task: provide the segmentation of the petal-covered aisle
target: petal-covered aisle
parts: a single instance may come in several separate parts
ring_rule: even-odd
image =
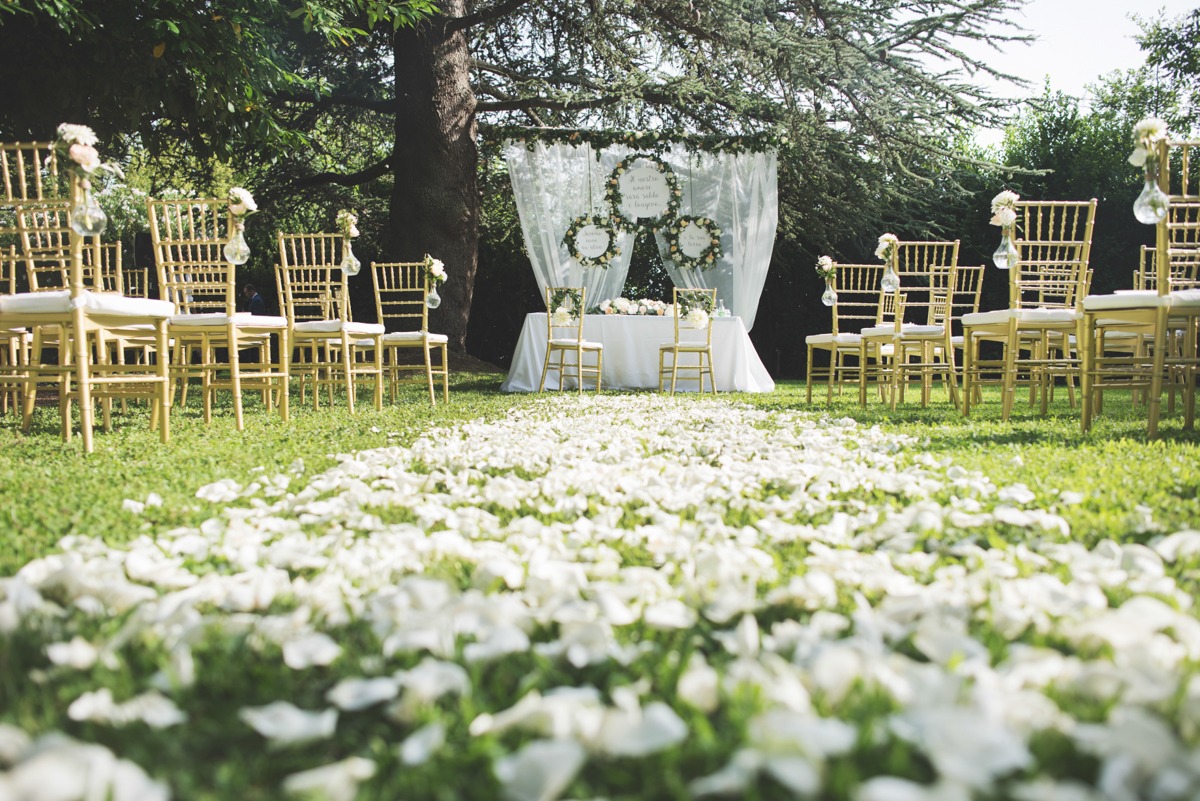
[[[438,787],[481,798],[655,798],[760,793],[883,801],[973,799],[1192,799],[1200,781],[1200,622],[1179,580],[1200,570],[1200,532],[1180,532],[1135,544],[1077,545],[1059,511],[1079,499],[1056,488],[998,487],[981,475],[933,460],[914,441],[844,420],[709,401],[644,395],[548,399],[517,409],[504,419],[430,431],[410,448],[382,448],[346,456],[329,472],[307,477],[302,466],[241,486],[229,480],[198,489],[214,513],[203,525],[144,536],[120,550],[80,537],[0,583],[0,628],[36,645],[43,664],[7,682],[60,699],[64,736],[0,724],[0,799],[151,798],[171,795],[146,729],[160,730],[164,760],[212,760],[216,788],[224,759],[267,765],[253,780],[263,791],[348,800],[374,786],[434,797]],[[237,748],[216,756],[210,744],[224,731]]]

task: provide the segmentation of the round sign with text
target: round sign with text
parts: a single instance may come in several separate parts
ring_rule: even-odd
[[[612,259],[620,256],[620,250],[617,244],[617,232],[614,228],[610,219],[596,215],[586,215],[577,218],[570,223],[563,239],[563,244],[567,247],[569,255],[585,268],[598,267],[607,268]]]
[[[621,227],[630,230],[640,225],[647,225],[653,230],[659,230],[674,221],[679,209],[681,193],[677,177],[674,172],[662,159],[650,154],[635,154],[618,163],[611,174],[606,187],[606,194],[614,219]]]

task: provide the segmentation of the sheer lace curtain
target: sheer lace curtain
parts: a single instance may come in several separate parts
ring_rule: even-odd
[[[740,316],[748,330],[752,327],[771,258],[778,219],[777,160],[776,152],[731,154],[690,152],[680,144],[660,154],[679,179],[681,193],[680,215],[711,217],[722,230],[722,256],[711,270],[682,270],[668,257],[663,236],[657,234],[657,243],[670,279],[679,287],[716,288],[720,299],[734,315]],[[606,269],[582,269],[568,254],[561,238],[572,220],[584,214],[607,214],[604,185],[618,162],[637,151],[616,145],[599,151],[599,159],[590,145],[573,146],[558,144],[511,142],[504,148],[519,214],[534,273],[543,292],[547,285],[585,285],[589,306],[620,295],[626,279],[634,240],[630,233],[619,236],[621,255]]]

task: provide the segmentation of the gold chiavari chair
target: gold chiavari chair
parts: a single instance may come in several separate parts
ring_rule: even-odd
[[[806,387],[807,402],[812,403],[812,389],[815,381],[825,381],[827,385],[827,402],[832,402],[835,384],[839,391],[849,382],[858,383],[859,360],[861,345],[860,329],[882,323],[881,314],[883,310],[882,293],[879,286],[884,270],[883,264],[845,264],[833,262],[834,275],[830,283],[836,294],[832,307],[832,332],[806,336],[805,340],[807,352]],[[814,364],[814,355],[818,352],[829,353],[828,367]]]
[[[673,289],[674,331],[674,342],[660,346],[659,369],[659,392],[664,391],[666,380],[670,377],[670,392],[675,394],[678,379],[697,381],[697,392],[703,392],[705,375],[708,379],[711,391],[716,394],[712,349],[712,336],[713,316],[716,306],[716,289],[682,289],[677,287]],[[684,357],[695,356],[695,364],[685,364]]]
[[[163,443],[169,440],[167,359],[161,358],[151,365],[112,364],[107,359],[111,341],[135,325],[147,329],[161,354],[166,354],[170,304],[139,298],[129,298],[85,284],[84,237],[71,230],[69,214],[48,211],[38,216],[18,215],[24,241],[54,242],[68,250],[67,287],[0,296],[0,328],[22,326],[34,332],[27,367],[20,380],[23,397],[23,431],[30,430],[38,385],[46,382],[57,389],[64,441],[72,437],[71,404],[78,404],[81,436],[86,452],[93,451],[94,400],[105,401],[105,427],[110,426],[110,399],[145,398],[152,401],[151,426],[158,426]],[[70,176],[72,201],[83,198],[82,177]],[[46,350],[41,345],[46,332],[53,332],[56,347]],[[89,271],[92,279],[98,278],[98,271]]]
[[[348,410],[354,414],[356,391],[361,378],[374,380],[374,408],[381,411],[385,376],[382,337],[387,332],[383,324],[354,322],[351,313],[347,277],[341,268],[343,237],[339,234],[312,233],[286,234],[279,232],[280,269],[284,284],[284,306],[292,342],[298,354],[294,362],[294,370],[300,378],[302,403],[306,384],[312,384],[314,408],[319,408],[321,387],[329,388],[331,403],[334,386],[340,386],[346,391]]]
[[[922,399],[928,403],[929,382],[934,374],[944,376],[951,400],[956,398],[952,366],[947,366],[954,353],[943,346],[950,341],[949,321],[954,270],[958,266],[959,240],[915,240],[897,242],[891,253],[891,267],[900,282],[895,293],[883,293],[881,318],[888,321],[863,329],[860,350],[860,403],[866,404],[869,384],[874,383],[893,408],[902,398],[908,376],[915,372],[922,380]],[[911,357],[918,360],[908,369],[901,365]],[[928,340],[945,340],[941,347],[933,347]]]
[[[172,381],[181,383],[181,404],[186,404],[188,382],[195,376],[200,380],[204,423],[211,423],[215,392],[231,391],[237,430],[244,430],[244,391],[261,391],[269,409],[277,403],[283,421],[289,416],[288,385],[290,351],[287,322],[284,318],[236,312],[236,266],[225,259],[223,248],[234,232],[228,199],[188,199],[172,200],[148,198],[147,204],[160,296],[174,305],[169,327],[173,343]],[[257,353],[257,362],[248,362],[241,354],[247,351]],[[277,341],[279,358],[273,357],[272,338]]]
[[[1082,429],[1088,431],[1101,405],[1102,393],[1122,388],[1146,392],[1147,437],[1157,437],[1161,414],[1162,391],[1183,393],[1185,429],[1194,427],[1198,328],[1200,324],[1200,180],[1200,169],[1193,162],[1200,153],[1200,140],[1162,140],[1157,146],[1157,163],[1160,167],[1159,186],[1170,198],[1167,213],[1156,225],[1153,288],[1084,297],[1080,341],[1083,360]],[[1142,336],[1149,347],[1129,349],[1124,341],[1114,348],[1112,337]]]
[[[1002,416],[1006,421],[1011,414],[1017,384],[1024,382],[1030,387],[1030,403],[1040,398],[1041,412],[1045,416],[1056,377],[1064,376],[1073,406],[1074,388],[1081,364],[1074,344],[1082,314],[1080,306],[1090,274],[1088,267],[1097,201],[1023,201],[1016,203],[1019,263],[1009,269],[1010,308],[972,314],[964,318],[964,327],[969,347],[964,356],[964,414],[969,414],[971,404],[978,401],[978,386],[989,378],[1002,386]],[[990,343],[1001,352],[998,358],[982,359],[981,344]]]
[[[594,378],[598,394],[602,387],[603,343],[585,340],[583,333],[584,316],[586,308],[586,287],[546,287],[547,318],[547,348],[539,386],[539,392],[545,391],[548,376],[553,372],[557,375],[559,391],[564,388],[569,377],[574,377],[579,392],[582,393],[586,378]]]
[[[431,404],[435,403],[434,377],[441,378],[443,401],[448,403],[448,336],[428,331],[428,298],[430,287],[425,262],[372,262],[371,267],[375,290],[376,313],[378,321],[390,329],[382,338],[385,368],[387,372],[390,400],[395,402],[397,385],[405,374],[423,370]],[[401,350],[420,350],[423,357],[423,363],[410,363],[399,360]],[[439,354],[438,364],[433,364],[432,353],[436,350]]]

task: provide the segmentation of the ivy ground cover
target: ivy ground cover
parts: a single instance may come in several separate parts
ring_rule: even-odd
[[[1200,571],[1200,531],[1147,524],[1131,537],[1082,537],[1068,522],[1086,498],[1072,487],[1007,483],[927,452],[919,438],[847,419],[717,401],[636,395],[552,399],[519,405],[503,417],[431,428],[406,446],[360,450],[313,474],[302,465],[196,487],[201,520],[114,543],[77,534],[0,582],[0,682],[0,799],[309,798],[806,798],[878,801],[1193,799],[1200,784],[1200,621],[1193,605]],[[133,521],[162,502],[151,493],[125,503]]]

